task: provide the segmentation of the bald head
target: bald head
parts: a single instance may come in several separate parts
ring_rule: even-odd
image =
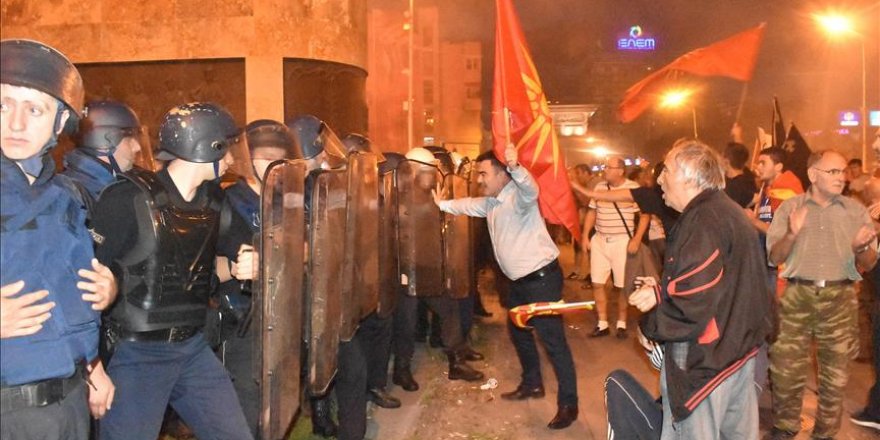
[[[606,159],[605,166],[605,180],[612,186],[617,186],[623,183],[625,179],[625,164],[622,158],[618,157],[610,157]]]

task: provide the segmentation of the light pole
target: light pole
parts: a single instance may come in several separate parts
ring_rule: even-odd
[[[693,94],[693,90],[683,89],[673,89],[675,90],[670,90],[661,95],[659,107],[668,108],[679,108],[685,105],[689,97]],[[693,128],[694,138],[698,140],[697,119],[695,106],[691,105],[692,120]]]
[[[828,13],[824,14],[815,14],[814,19],[829,37],[836,38],[850,36],[855,36],[858,40],[860,44],[861,54],[861,72],[862,76],[861,87],[861,102],[860,113],[861,139],[861,158],[863,171],[867,170],[867,127],[869,123],[867,112],[867,70],[865,37],[856,32],[853,20],[849,17],[835,13]]]
[[[414,24],[415,20],[414,13],[414,0],[408,0],[408,10],[406,16],[407,20],[405,27],[408,32],[408,62],[407,95],[406,107],[407,113],[407,150],[414,148],[413,139],[414,132],[413,119],[414,93]]]

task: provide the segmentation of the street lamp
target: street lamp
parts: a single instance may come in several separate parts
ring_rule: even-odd
[[[665,92],[660,98],[660,107],[665,108],[679,108],[687,104],[688,98],[693,94],[693,90],[685,89],[676,89]],[[692,104],[691,107],[693,126],[694,138],[698,140],[697,121],[695,108]]]
[[[867,114],[867,74],[866,57],[865,38],[856,31],[856,27],[853,21],[850,17],[837,13],[826,13],[824,14],[814,14],[814,19],[821,29],[829,36],[834,39],[845,38],[853,36],[858,39],[861,49],[862,89],[861,97],[860,120],[861,130],[862,150],[861,155],[863,171],[867,168],[867,127],[868,123]]]

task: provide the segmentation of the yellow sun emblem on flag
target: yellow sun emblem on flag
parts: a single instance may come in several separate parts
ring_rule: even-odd
[[[549,145],[551,149],[554,168],[554,174],[558,174],[559,156],[559,147],[557,138],[554,134],[551,114],[536,69],[531,58],[525,49],[520,45],[520,50],[527,63],[528,72],[522,72],[522,80],[525,85],[531,108],[533,120],[526,132],[520,139],[516,146],[517,149],[537,138],[537,142],[531,159],[532,167],[541,155],[545,147]]]

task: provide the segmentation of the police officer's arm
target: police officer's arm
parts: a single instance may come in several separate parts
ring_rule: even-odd
[[[94,418],[99,419],[103,417],[111,408],[115,395],[115,386],[104,368],[102,361],[98,358],[89,365],[88,370],[89,387],[87,387],[89,408],[91,413]]]
[[[25,285],[23,280],[0,287],[0,338],[4,339],[34,334],[41,330],[43,322],[49,319],[51,315],[49,311],[55,306],[55,302],[40,302],[49,295],[46,289],[17,296],[23,289]]]
[[[724,271],[721,254],[722,246],[718,237],[719,231],[704,227],[689,232],[681,247],[683,251],[678,255],[674,273],[664,274],[663,294],[657,296],[656,325],[652,333],[645,333],[650,339],[675,342],[691,341],[702,336],[711,336],[709,325],[716,311],[719,297],[715,288],[722,278]],[[698,221],[693,224],[698,225],[705,222]]]

